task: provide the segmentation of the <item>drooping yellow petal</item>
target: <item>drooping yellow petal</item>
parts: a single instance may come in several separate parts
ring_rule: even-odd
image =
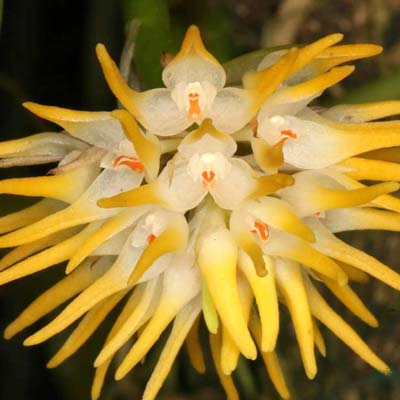
[[[369,325],[373,327],[378,327],[378,322],[374,316],[367,308],[362,301],[352,289],[349,285],[339,286],[336,282],[324,277],[320,277],[324,283],[335,296],[355,315]]]
[[[290,398],[290,394],[287,386],[285,380],[284,375],[281,368],[278,357],[275,351],[266,352],[262,350],[262,337],[260,319],[259,321],[258,316],[253,313],[250,319],[250,328],[254,338],[260,350],[261,355],[263,359],[268,374],[275,388],[281,397],[286,400]]]
[[[244,317],[237,287],[236,267],[237,263],[237,249],[236,244],[228,230],[223,229],[219,229],[207,235],[201,242],[198,249],[197,261],[204,277],[211,295],[214,305],[222,322],[237,345],[246,358],[254,359],[256,356],[256,351],[255,346],[248,331],[246,321]]]
[[[337,165],[339,169],[344,168],[344,173],[348,176],[354,179],[359,180],[386,181],[400,181],[400,168],[399,164],[395,163],[377,160],[366,159],[355,157],[346,160]]]
[[[68,229],[48,236],[44,238],[38,240],[21,246],[16,247],[6,254],[0,261],[0,271],[14,264],[29,257],[30,256],[56,244],[62,242],[71,237],[80,231],[81,229],[79,226],[74,228]]]
[[[131,296],[130,296],[120,314],[113,325],[106,339],[105,344],[106,345],[129,317],[136,307],[142,296],[145,285],[140,284],[136,286]],[[97,400],[100,396],[104,381],[106,375],[109,367],[112,361],[112,357],[111,357],[96,368],[91,391],[91,396],[92,400]]]
[[[65,207],[64,203],[54,200],[49,199],[41,200],[33,205],[22,210],[7,215],[0,218],[0,233],[2,234],[29,225],[38,221],[48,216],[49,215],[58,211]],[[17,245],[15,243],[10,245],[11,246]]]
[[[195,299],[180,311],[175,318],[172,330],[164,346],[157,363],[147,383],[142,400],[154,400],[172,367],[173,363],[191,328],[200,311],[200,302],[196,299]]]
[[[93,223],[75,235],[54,245],[54,246],[44,250],[20,262],[0,273],[0,285],[13,281],[20,278],[37,272],[56,265],[61,262],[66,261],[97,228],[98,230],[99,224],[97,223]]]
[[[124,110],[115,110],[110,114],[115,118],[119,120],[126,135],[133,144],[138,155],[144,166],[148,181],[153,181],[156,177],[158,173],[161,153],[160,146],[156,137],[147,133],[145,137],[140,131],[138,126],[135,120],[131,114]]]
[[[221,351],[221,332],[216,334],[210,334],[209,337],[211,352],[215,367],[221,383],[224,389],[226,396],[228,400],[239,400],[239,395],[237,390],[235,386],[231,375],[224,374],[221,368],[221,361],[220,357]]]
[[[103,274],[105,270],[110,264],[110,260],[106,258],[97,262],[93,259],[85,261],[78,269],[57,283],[41,295],[24,310],[15,321],[8,325],[4,333],[4,338],[9,339],[27,327],[31,325],[69,299],[86,288]]]
[[[158,258],[167,253],[175,253],[185,249],[188,239],[189,234],[188,227],[186,220],[183,216],[176,216],[173,222],[157,237],[145,248],[140,258],[137,262],[133,271],[129,279],[129,284],[133,285],[141,278],[144,273]]]
[[[343,270],[348,276],[350,281],[351,280],[360,283],[365,283],[369,282],[370,278],[369,275],[362,271],[345,263],[339,262],[338,263]]]
[[[379,371],[387,375],[390,374],[390,369],[367,345],[351,327],[337,314],[333,311],[312,285],[311,282],[307,282],[307,295],[308,293],[310,307],[312,314],[326,326],[339,338],[366,362]]]
[[[203,281],[202,288],[202,310],[205,322],[209,332],[215,335],[218,331],[219,325],[219,320],[217,312],[214,303],[212,299],[206,282]]]
[[[297,263],[286,261],[277,262],[276,273],[276,278],[279,291],[282,295],[289,310],[295,330],[305,371],[309,379],[313,379],[317,372],[317,367],[315,358],[314,347],[313,325],[308,298],[304,284],[301,268]]]
[[[24,345],[29,346],[39,344],[60,332],[70,325],[79,318],[86,312],[106,298],[127,288],[127,278],[123,273],[124,265],[118,258],[102,277],[98,279],[70,303],[57,317],[44,327],[29,337],[24,341]],[[99,261],[105,258],[102,256]]]
[[[388,148],[385,148],[379,149],[364,153],[361,156],[364,158],[373,159],[377,160],[377,159],[390,162],[400,162],[400,147],[392,147]]]
[[[255,297],[261,322],[261,338],[260,347],[263,352],[272,352],[275,348],[279,332],[279,305],[276,291],[275,276],[275,268],[270,257],[265,256],[267,263],[267,275],[262,277],[257,275],[248,257],[241,252],[237,263],[249,282]]]
[[[96,359],[94,364],[96,368],[100,366],[114,355],[123,345],[137,330],[141,325],[144,317],[150,308],[157,305],[158,299],[157,290],[160,290],[159,279],[154,279],[142,285],[141,296],[134,309],[126,320],[106,343]]]
[[[318,324],[314,318],[313,321],[313,329],[314,339],[315,345],[323,357],[326,357],[326,347],[324,339],[320,330]]]
[[[193,325],[189,331],[186,338],[186,347],[189,358],[193,367],[198,373],[202,374],[206,371],[206,367],[204,359],[204,356],[200,341],[199,332],[199,327],[201,319],[200,320],[200,314],[196,319]]]
[[[373,102],[358,104],[343,104],[332,107],[322,113],[323,116],[339,122],[347,122],[351,123],[358,122],[364,122],[371,121],[395,115],[400,114],[400,101],[396,100],[390,100],[388,101]]]
[[[0,181],[0,193],[38,197],[45,197],[63,201],[68,203],[72,203],[84,192],[97,176],[99,172],[99,168],[85,165],[57,175],[25,178],[13,178]]]
[[[69,273],[73,270],[88,256],[98,247],[103,243],[130,225],[136,219],[145,212],[145,209],[136,208],[124,210],[106,221],[89,237],[88,237],[74,253],[70,259],[66,269],[66,273]]]
[[[122,291],[104,300],[87,313],[82,319],[63,345],[47,364],[47,368],[55,368],[75,353],[79,348],[85,344],[98,327],[112,310],[122,299],[126,295],[127,291]]]
[[[222,325],[222,336],[221,359],[221,367],[224,374],[229,375],[236,369],[237,365],[239,359],[240,351],[236,344],[232,339],[227,329]],[[238,277],[238,285],[240,298],[245,321],[249,320],[250,313],[253,302],[253,294],[249,285],[247,281],[240,274]]]

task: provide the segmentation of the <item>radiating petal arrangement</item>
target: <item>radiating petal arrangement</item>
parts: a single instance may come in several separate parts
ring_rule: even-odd
[[[374,369],[388,375],[389,368],[322,296],[325,287],[363,322],[375,328],[379,322],[353,290],[352,282],[365,282],[369,274],[399,291],[400,275],[378,260],[336,237],[337,232],[368,229],[400,231],[400,199],[393,194],[400,188],[400,120],[378,121],[400,113],[400,100],[325,108],[309,105],[315,98],[350,74],[355,67],[337,65],[381,53],[379,45],[337,45],[343,36],[335,33],[303,47],[272,52],[265,57],[254,71],[245,71],[240,87],[225,87],[226,74],[222,65],[205,49],[197,26],[189,27],[180,50],[165,67],[161,76],[166,87],[138,92],[128,86],[102,44],[96,50],[107,84],[124,108],[110,112],[85,112],[25,102],[27,110],[62,127],[61,133],[40,133],[26,138],[0,143],[0,167],[55,163],[46,176],[0,180],[0,193],[43,198],[32,206],[0,218],[0,248],[11,248],[0,262],[0,285],[66,262],[66,276],[31,303],[5,330],[5,338],[11,338],[63,304],[67,305],[53,320],[23,341],[28,346],[44,342],[78,321],[65,343],[48,363],[49,369],[57,366],[81,348],[118,303],[125,303],[94,363],[95,373],[91,394],[93,400],[99,399],[105,377],[117,353],[128,348],[114,374],[117,381],[123,378],[144,358],[166,329],[170,333],[143,394],[143,400],[155,399],[182,346],[186,345],[193,367],[202,374],[206,368],[198,330],[203,323],[209,337],[209,351],[228,400],[239,399],[232,376],[241,355],[252,361],[260,354],[268,374],[279,395],[286,400],[290,396],[276,350],[280,329],[280,313],[289,310],[306,376],[313,380],[317,372],[316,349],[325,357],[325,344],[319,326],[324,325]]]

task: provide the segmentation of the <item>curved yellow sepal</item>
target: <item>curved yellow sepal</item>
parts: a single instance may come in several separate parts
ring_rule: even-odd
[[[386,375],[390,374],[390,368],[376,355],[350,326],[337,314],[333,311],[312,285],[311,282],[307,282],[307,291],[309,299],[310,307],[312,314],[319,320],[339,338],[366,362],[379,371]]]
[[[160,150],[160,146],[157,138],[148,134],[146,136],[142,134],[133,116],[125,110],[114,110],[111,114],[111,116],[119,120],[127,137],[134,145],[136,151],[140,159],[143,163],[146,174],[146,178],[148,182],[153,181],[157,176],[159,169],[161,151]]]
[[[324,339],[318,325],[317,321],[314,318],[313,321],[313,330],[315,345],[320,353],[323,357],[326,357],[326,347]]]
[[[190,330],[187,335],[186,340],[186,347],[189,358],[193,367],[197,372],[201,374],[205,373],[206,368],[203,351],[201,346],[199,334],[200,316],[198,316]]]
[[[248,197],[249,200],[256,199],[260,197],[268,195],[273,193],[288,186],[294,185],[294,178],[290,175],[285,174],[281,173],[276,173],[278,174],[268,175],[262,176],[255,179],[256,183],[256,187],[252,193]]]
[[[206,282],[203,281],[202,286],[202,310],[204,318],[208,331],[213,334],[217,334],[219,327],[219,321],[218,314],[212,299]]]
[[[254,156],[258,164],[265,173],[269,174],[277,172],[278,168],[282,166],[284,162],[283,147],[281,146],[271,146],[262,139],[254,137],[251,140],[251,145]]]

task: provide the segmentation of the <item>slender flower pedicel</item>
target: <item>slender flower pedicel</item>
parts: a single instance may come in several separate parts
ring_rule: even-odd
[[[47,365],[53,369],[81,348],[120,301],[125,303],[96,359],[91,399],[99,399],[106,375],[117,352],[128,342],[132,345],[117,367],[114,378],[120,380],[143,359],[166,329],[170,333],[144,392],[143,400],[155,399],[181,347],[185,344],[194,368],[202,374],[206,368],[199,339],[199,324],[206,324],[215,368],[229,400],[239,399],[231,374],[236,368],[240,354],[253,361],[260,354],[271,381],[282,398],[290,397],[275,349],[280,329],[279,314],[286,306],[291,316],[305,373],[312,380],[317,373],[316,348],[325,357],[325,345],[319,326],[323,324],[366,362],[385,375],[391,370],[320,295],[324,285],[354,314],[373,328],[379,323],[352,288],[352,282],[364,282],[369,274],[399,291],[400,275],[373,257],[349,245],[334,235],[339,232],[366,229],[400,231],[400,199],[392,194],[399,189],[400,121],[375,121],[400,113],[400,101],[337,106],[327,109],[313,108],[309,103],[351,73],[355,67],[337,65],[381,53],[379,45],[337,45],[343,35],[333,34],[304,47],[268,53],[255,70],[243,73],[241,87],[225,87],[226,73],[218,61],[205,49],[197,27],[189,27],[180,50],[162,72],[165,87],[138,93],[127,85],[103,45],[97,45],[97,54],[109,87],[124,108],[110,112],[87,112],[29,103],[23,105],[34,114],[60,125],[62,133],[40,133],[27,138],[0,143],[0,167],[57,163],[47,176],[0,180],[0,192],[44,198],[32,206],[0,218],[0,248],[12,248],[0,262],[0,284],[4,284],[67,261],[66,276],[40,296],[4,330],[7,340],[68,301],[56,318],[24,341],[25,346],[40,344],[80,320],[66,341]]]

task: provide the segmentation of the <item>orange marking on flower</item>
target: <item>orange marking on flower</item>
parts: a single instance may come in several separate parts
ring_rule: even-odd
[[[260,238],[264,241],[267,241],[270,235],[270,230],[267,224],[264,223],[260,221],[256,220],[254,223],[254,229],[251,230],[252,233],[258,234]]]
[[[214,178],[215,178],[215,172],[211,170],[212,171],[203,171],[201,175],[203,180],[203,187],[206,189],[210,188],[212,186]]]
[[[189,117],[193,120],[195,120],[200,116],[201,112],[200,106],[199,103],[199,97],[200,97],[198,93],[190,93],[188,94],[189,102],[189,106],[188,113]]]
[[[282,130],[281,133],[281,135],[285,137],[281,138],[278,142],[273,145],[274,147],[279,146],[283,146],[285,143],[289,138],[293,139],[297,139],[298,137],[296,133],[295,133],[291,130]]]
[[[156,238],[157,237],[153,234],[150,234],[147,239],[147,243],[149,244],[155,240]]]
[[[113,167],[115,168],[121,165],[127,166],[129,168],[139,173],[142,173],[144,169],[143,163],[137,158],[135,157],[128,157],[126,156],[122,155],[118,157],[113,161]]]

